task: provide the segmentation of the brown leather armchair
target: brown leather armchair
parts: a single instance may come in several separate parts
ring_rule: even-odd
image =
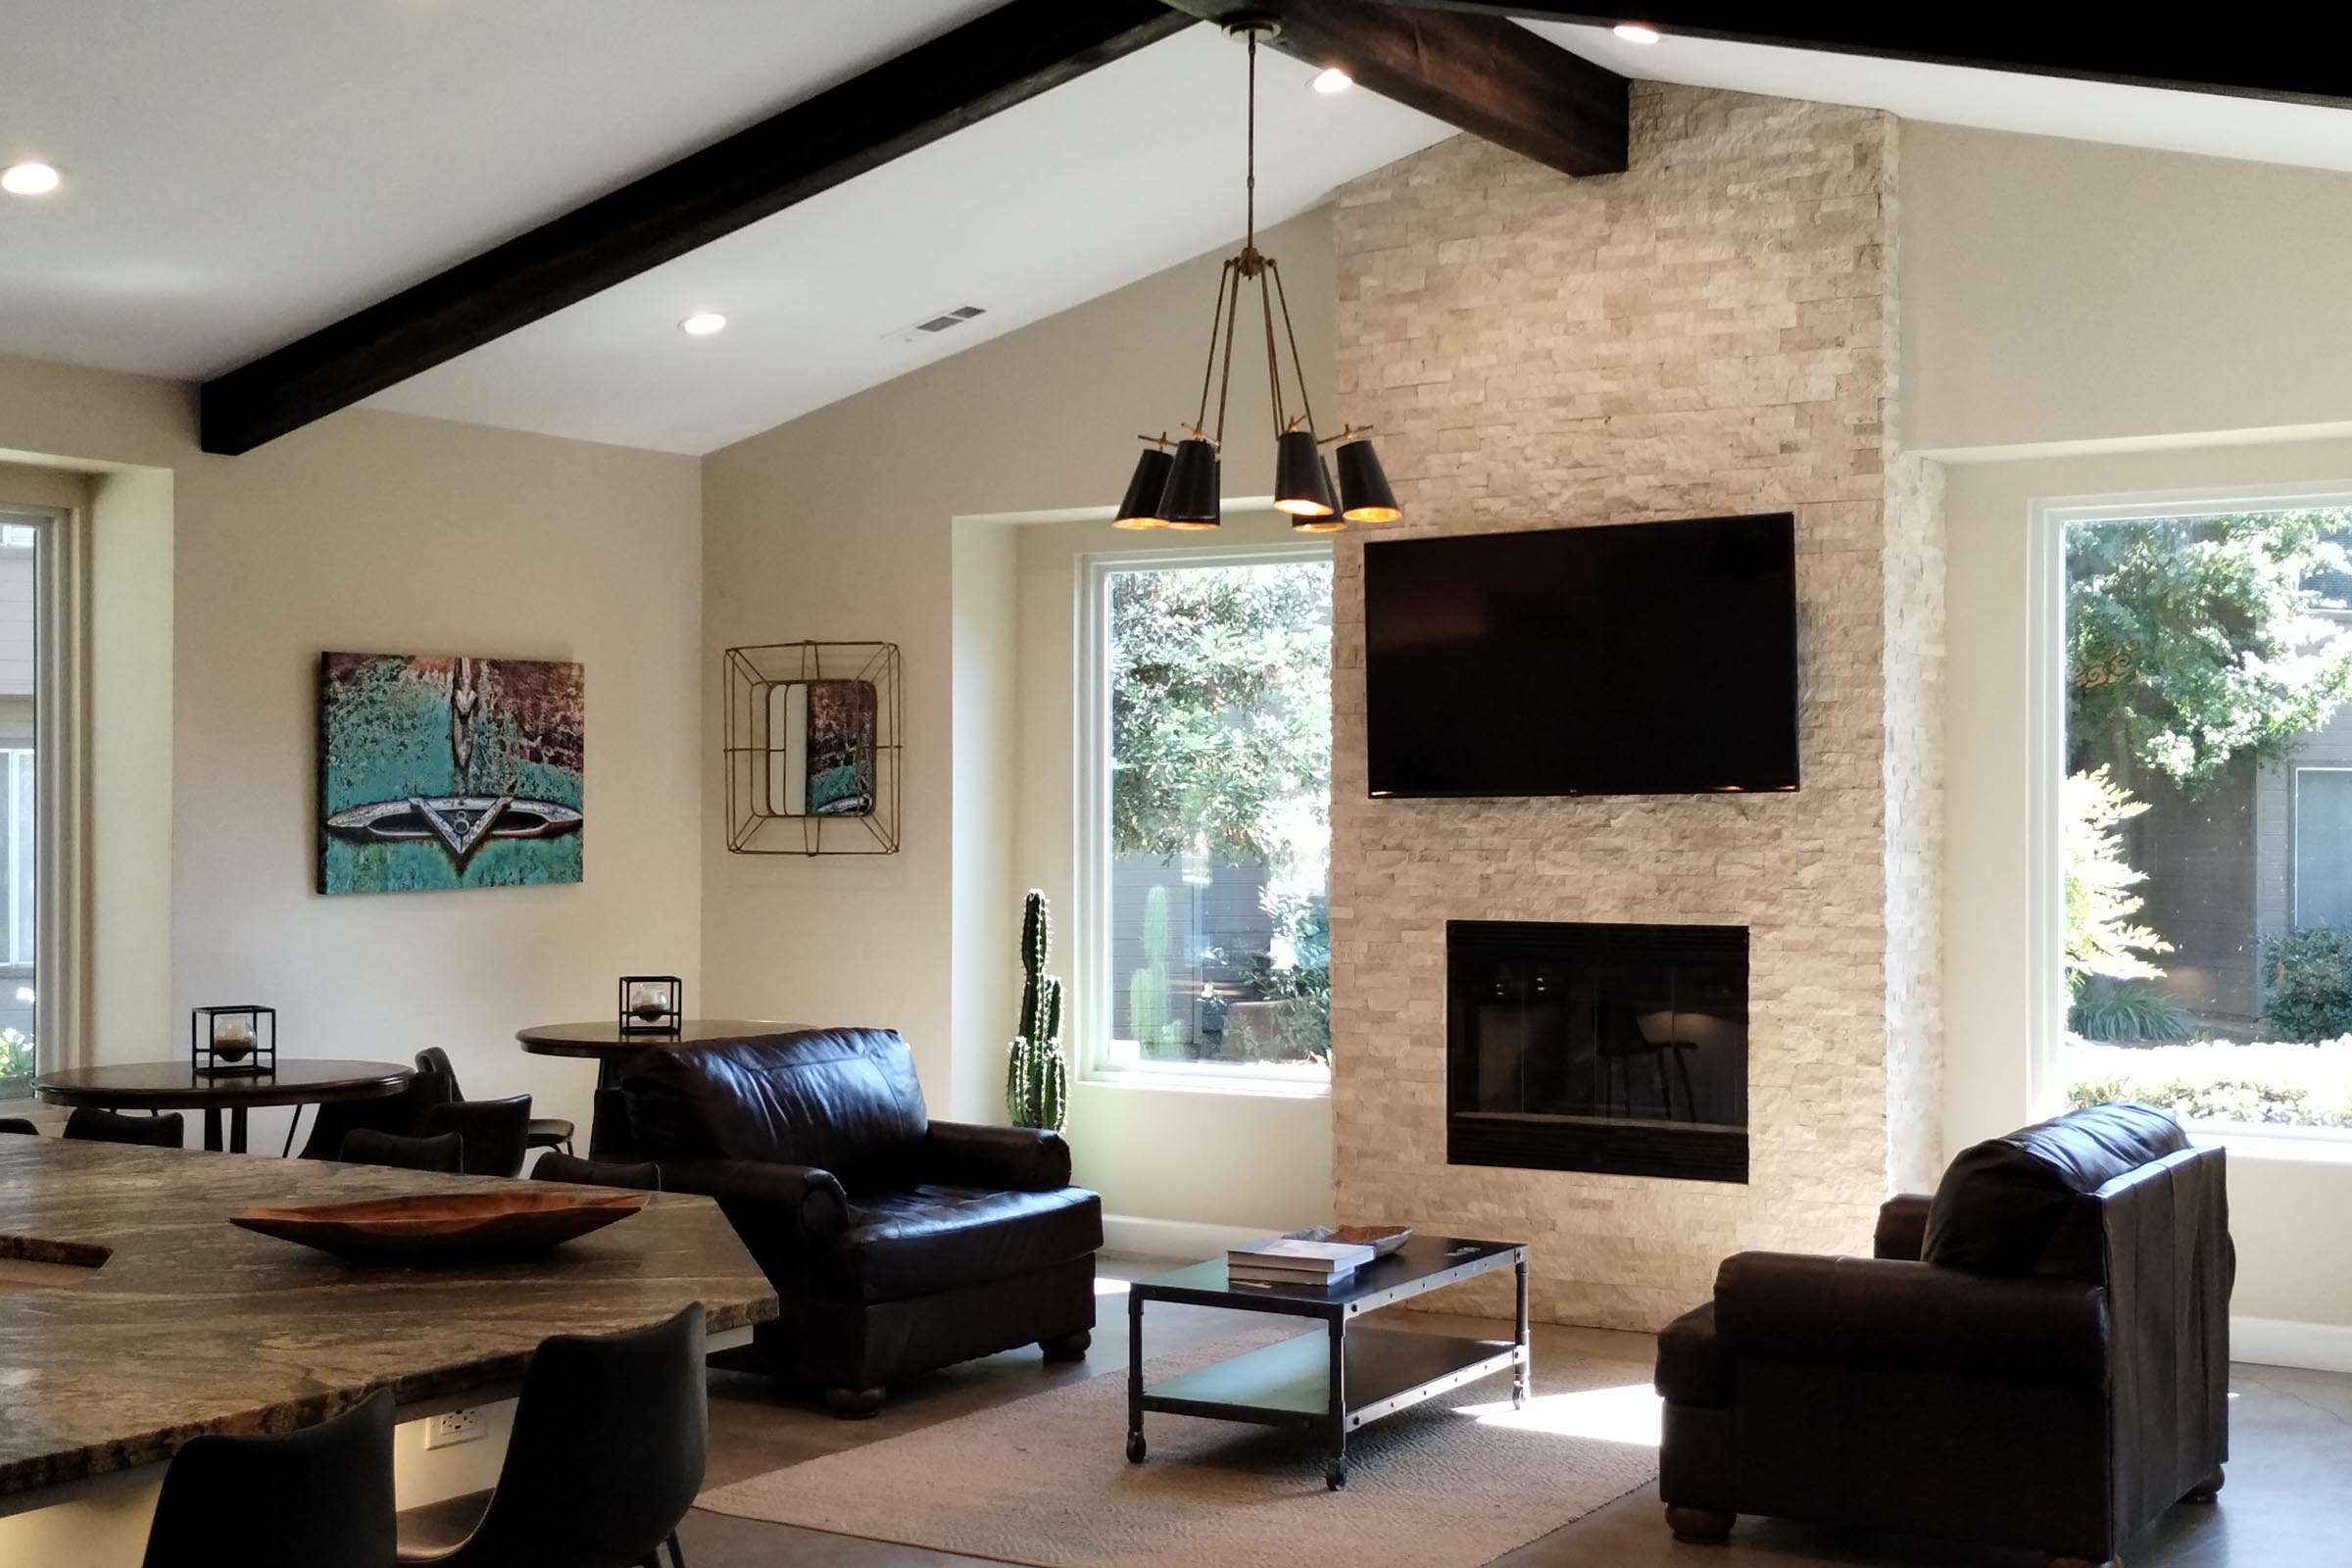
[[[1660,1491],[1671,1529],[1683,1541],[1723,1542],[1740,1512],[2046,1551],[2054,1563],[2109,1563],[2126,1541],[2178,1501],[2211,1502],[2227,1456],[2228,1304],[2234,1271],[2222,1150],[2193,1148],[2171,1116],[2145,1106],[2105,1104],[1975,1146],[1954,1160],[1934,1198],[1899,1196],[1884,1206],[1872,1259],[1749,1252],[1722,1264],[1713,1300],[1679,1319],[1660,1336],[1655,1384],[1665,1400]]]
[[[1068,1145],[1053,1132],[930,1120],[909,1051],[895,1031],[827,1028],[649,1051],[600,1104],[593,1159],[569,1164],[571,1178],[713,1197],[780,1295],[781,1316],[755,1331],[760,1363],[781,1379],[819,1386],[838,1415],[872,1415],[889,1384],[923,1371],[1036,1342],[1051,1360],[1083,1357],[1095,1319],[1094,1261],[1102,1237],[1099,1196],[1072,1186]]]

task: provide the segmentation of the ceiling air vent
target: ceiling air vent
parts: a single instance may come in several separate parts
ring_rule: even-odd
[[[887,340],[906,344],[919,343],[960,326],[987,313],[984,307],[966,304],[933,314],[915,322],[884,334]]]

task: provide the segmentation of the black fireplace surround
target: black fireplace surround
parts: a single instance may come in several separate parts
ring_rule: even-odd
[[[1743,927],[1530,922],[1450,921],[1447,925],[1447,1157],[1450,1164],[1587,1171],[1744,1184],[1747,1180],[1748,931]]]

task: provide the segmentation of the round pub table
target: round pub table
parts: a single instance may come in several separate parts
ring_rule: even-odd
[[[272,1070],[258,1072],[200,1072],[187,1060],[143,1062],[60,1070],[36,1076],[32,1089],[37,1100],[53,1104],[151,1111],[197,1109],[204,1111],[205,1150],[222,1151],[222,1111],[228,1114],[225,1148],[232,1152],[247,1152],[247,1110],[252,1107],[284,1106],[384,1098],[400,1093],[414,1075],[410,1066],[369,1060],[281,1058]]]

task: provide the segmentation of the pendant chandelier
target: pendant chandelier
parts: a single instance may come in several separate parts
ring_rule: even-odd
[[[1220,525],[1220,465],[1238,321],[1246,288],[1254,285],[1258,300],[1276,447],[1275,505],[1300,532],[1338,532],[1350,523],[1392,522],[1401,515],[1365,427],[1347,426],[1327,441],[1318,441],[1278,265],[1254,245],[1255,57],[1259,40],[1277,31],[1272,20],[1252,15],[1227,23],[1226,32],[1246,39],[1248,58],[1248,116],[1245,247],[1222,264],[1198,414],[1181,441],[1150,436],[1112,525],[1122,529],[1214,529]],[[1297,390],[1298,413],[1290,412],[1282,356],[1288,350],[1288,384]],[[1337,483],[1319,449],[1336,442]],[[1215,392],[1214,423],[1209,422],[1211,389]]]

